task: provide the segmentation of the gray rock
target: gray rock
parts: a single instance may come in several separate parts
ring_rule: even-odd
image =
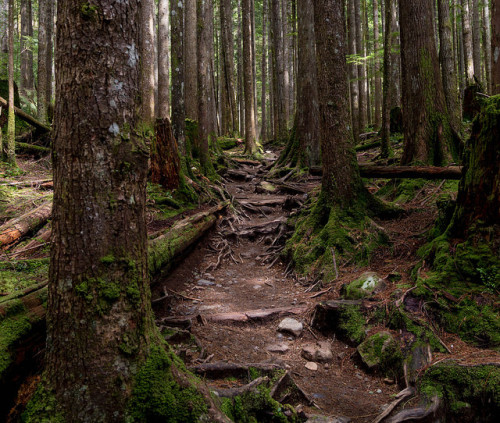
[[[333,358],[333,354],[329,345],[328,342],[319,342],[315,344],[308,344],[304,346],[302,351],[302,355],[306,360],[318,362],[330,362]]]
[[[267,345],[266,350],[270,352],[281,353],[286,353],[289,349],[288,345],[287,345],[283,343],[279,343],[275,344]]]
[[[289,318],[285,318],[285,319],[281,321],[278,327],[278,330],[282,332],[289,333],[297,337],[302,333],[303,329],[303,324],[295,319]]]
[[[200,286],[211,286],[215,285],[215,283],[206,279],[199,279],[197,284]]]
[[[358,279],[344,286],[343,291],[343,295],[345,299],[353,300],[366,298],[371,296],[371,295],[381,291],[384,287],[384,283],[383,279],[373,272],[366,272],[361,275]]]
[[[399,346],[390,332],[384,331],[373,334],[356,348],[362,360],[367,367],[371,369],[378,367],[382,364],[382,361],[391,362],[396,353],[399,351]]]
[[[316,363],[312,362],[308,362],[305,364],[305,368],[312,371],[317,371],[318,369],[318,365]]]
[[[311,415],[313,416],[309,416],[308,421],[307,419],[306,423],[348,423],[352,420],[346,417],[330,417],[318,415]]]

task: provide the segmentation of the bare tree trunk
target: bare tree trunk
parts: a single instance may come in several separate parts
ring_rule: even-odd
[[[257,150],[255,118],[254,87],[252,51],[252,20],[251,16],[253,0],[242,0],[242,13],[243,43],[243,73],[244,83],[245,105],[245,153],[250,154],[254,154]]]
[[[283,72],[283,94],[284,100],[285,120],[287,127],[290,120],[289,93],[290,80],[289,67],[289,47],[288,24],[288,7],[287,9],[288,0],[281,0],[281,13],[282,35],[282,50]]]
[[[371,94],[370,75],[371,60],[368,59],[369,55],[369,40],[368,13],[367,1],[363,0],[362,9],[363,42],[363,53],[365,58],[364,75],[364,81],[366,93],[366,119],[367,125],[371,125],[372,123]]]
[[[16,166],[15,147],[15,125],[14,102],[14,0],[9,0],[8,5],[8,92],[9,90],[8,101],[9,106],[8,115],[7,138],[7,142],[5,145],[4,156],[4,160],[12,165]]]
[[[456,75],[452,42],[452,27],[448,0],[438,0],[439,37],[440,41],[439,59],[441,66],[441,72],[446,103],[452,126],[457,133],[460,133],[461,117],[461,111],[458,96],[458,85]]]
[[[462,102],[463,94],[466,84],[466,72],[465,68],[463,36],[463,32],[461,26],[457,23],[457,33],[456,31],[457,39],[457,54],[459,85],[459,94],[460,102]],[[452,0],[457,3],[455,3],[455,12],[458,18],[457,10],[459,7],[458,3],[462,0]]]
[[[197,52],[197,0],[185,0],[184,40],[184,53],[185,61],[184,65],[185,83],[185,112],[187,118],[198,121],[198,99]]]
[[[37,118],[43,123],[48,123],[47,115],[48,95],[47,91],[48,81],[48,76],[49,72],[47,68],[48,58],[48,45],[49,47],[48,33],[50,5],[48,0],[41,0],[39,3],[39,17],[38,40],[38,67],[37,90]]]
[[[392,10],[394,7],[394,0],[383,0],[385,3],[386,25],[384,37],[384,42],[383,87],[382,117],[381,138],[381,156],[386,159],[389,155],[390,149],[390,121],[391,99],[392,98],[391,91],[393,85],[391,82],[391,78],[392,56],[391,51],[393,38],[391,32],[391,26]]]
[[[169,118],[170,114],[170,92],[169,69],[170,67],[168,37],[169,39],[169,0],[164,0],[159,0],[158,5],[158,84],[157,88],[158,94],[158,117],[162,119]],[[170,0],[171,2],[178,1],[176,0]]]
[[[19,87],[19,91],[26,97],[31,98],[34,87],[33,62],[33,54],[31,50],[31,47],[27,41],[27,38],[33,36],[32,14],[32,9],[31,0],[21,0],[21,35],[20,46],[21,54],[20,52],[21,60],[21,74]]]
[[[47,79],[46,98],[48,110],[47,111],[48,113],[53,98],[53,93],[54,59],[53,51],[54,49],[54,32],[55,20],[56,6],[55,1],[49,1],[48,9],[47,28],[47,54],[46,59]]]
[[[251,43],[252,49],[252,70],[253,84],[254,90],[253,88],[254,102],[254,120],[257,133],[258,119],[258,112],[257,107],[258,109],[257,88],[256,90],[257,84],[257,61],[256,50],[255,15],[255,3],[253,0],[251,3],[251,27],[252,31],[251,33],[252,45]]]
[[[488,1],[485,1],[483,5],[483,38],[484,58],[485,64],[486,86],[487,93],[491,93],[491,31],[491,27],[489,3]]]
[[[493,0],[492,5],[491,21],[492,23],[492,55],[491,53],[492,60],[491,69],[492,75],[492,94],[500,94],[500,2],[497,0]]]
[[[237,44],[238,68],[238,109],[239,127],[239,131],[240,135],[244,135],[245,131],[244,98],[243,71],[243,63],[242,40],[242,33],[241,10],[241,1],[243,0],[238,0],[238,21]]]
[[[141,69],[141,109],[143,118],[145,123],[152,124],[155,117],[155,70],[154,25],[154,0],[142,0],[141,17],[141,43],[140,47]]]
[[[310,167],[319,166],[321,161],[320,152],[320,132],[319,111],[317,79],[314,24],[314,4],[312,0],[298,0],[298,68],[297,87],[298,91],[295,135],[299,142],[301,161],[300,165]]]
[[[358,71],[358,66],[354,63],[349,64],[350,86],[351,114],[353,132],[353,136],[356,143],[359,139],[359,135],[360,131],[359,126],[359,94]],[[356,54],[356,34],[355,5],[354,0],[348,0],[348,6],[347,17],[348,21],[347,25],[348,29],[348,42],[349,46],[348,50],[350,55],[353,56]]]
[[[401,87],[402,83],[401,72],[401,54],[397,52],[398,48],[401,49],[399,15],[399,4],[397,0],[394,0],[394,4],[392,9],[391,20],[392,46],[393,50],[391,60],[391,81],[393,85],[391,92],[391,107],[396,107],[402,105],[401,94]]]
[[[263,0],[262,25],[262,48],[261,71],[261,127],[260,138],[262,143],[267,140],[267,127],[266,104],[266,94],[267,72],[267,51],[268,47],[266,43],[267,29],[268,1],[269,0]]]
[[[474,81],[474,73],[473,50],[472,33],[470,19],[469,0],[461,0],[462,10],[462,20],[463,42],[464,57],[466,76],[466,83],[471,85]]]
[[[221,95],[222,99],[221,104],[223,126],[229,135],[237,132],[238,124],[238,117],[234,83],[234,51],[233,28],[232,22],[233,10],[231,0],[221,0],[220,7],[221,28],[222,74],[222,84]]]
[[[185,35],[184,30],[184,12],[186,0],[170,0],[171,30],[171,64],[172,86],[172,128],[174,136],[178,142],[180,151],[183,156],[186,154],[185,137],[185,103],[184,90],[185,86],[184,77],[184,56],[183,43]]]
[[[7,63],[9,61],[4,59],[8,53],[8,5],[7,0],[0,0],[0,78],[7,78],[8,69],[7,71],[8,66]]]
[[[215,58],[214,35],[214,0],[207,0],[207,13],[205,17],[205,25],[207,25],[207,30],[209,66],[209,95],[208,99],[209,117],[209,132],[215,141],[218,132],[217,115],[216,89],[215,76],[216,75],[215,68]]]
[[[472,29],[473,51],[474,77],[481,83],[482,79],[481,64],[481,17],[479,9],[479,0],[472,0]]]
[[[375,110],[374,112],[375,116],[374,122],[376,131],[381,125],[381,119],[382,87],[382,83],[380,75],[380,61],[378,57],[380,46],[379,39],[380,41],[379,26],[379,19],[378,0],[373,0],[373,18],[374,40],[374,54],[375,90],[374,96]]]
[[[356,40],[356,50],[359,58],[361,58],[361,62],[358,66],[359,108],[359,131],[364,131],[367,125],[366,117],[367,115],[367,103],[366,82],[365,77],[366,73],[366,69],[363,41],[364,37],[363,32],[362,13],[361,0],[354,0],[355,10]]]

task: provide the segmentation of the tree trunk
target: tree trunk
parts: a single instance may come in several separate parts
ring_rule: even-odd
[[[386,159],[389,155],[390,149],[390,119],[391,101],[392,95],[391,91],[393,86],[391,82],[392,55],[391,53],[393,36],[392,38],[391,24],[392,10],[394,7],[394,0],[384,0],[385,4],[385,11],[386,15],[385,22],[386,24],[384,38],[384,66],[383,71],[384,75],[383,84],[382,120],[381,137],[381,156]]]
[[[15,146],[15,125],[14,102],[14,0],[9,0],[8,7],[8,85],[8,102],[9,106],[8,111],[7,141],[4,145],[3,157],[6,162],[16,167]]]
[[[7,60],[4,60],[4,55],[8,55],[8,5],[7,0],[0,0],[0,78],[6,78],[8,73],[8,69]]]
[[[492,11],[491,15],[492,27],[492,39],[491,54],[492,60],[491,64],[492,80],[492,94],[500,94],[500,2],[497,0],[492,1]]]
[[[168,39],[169,35],[169,0],[164,0],[159,0],[158,5],[158,89],[158,112],[157,117],[161,119],[168,119],[170,116],[170,93],[169,70],[170,64]],[[176,0],[170,0],[173,3]]]
[[[290,119],[289,94],[290,79],[289,68],[289,50],[288,21],[287,6],[288,0],[281,0],[281,13],[282,35],[282,49],[283,71],[283,94],[284,100],[285,120],[287,127]]]
[[[151,182],[159,184],[167,190],[172,190],[178,188],[180,175],[180,160],[177,142],[173,135],[172,128],[168,117],[161,119],[157,119],[155,127],[155,138],[153,145],[151,156]]]
[[[33,37],[32,13],[31,0],[21,0],[21,37],[20,44],[21,68],[20,85],[19,87],[21,94],[31,99],[34,86],[33,63],[33,53],[26,37]]]
[[[141,15],[141,41],[140,48],[141,70],[140,80],[141,84],[141,111],[144,122],[148,125],[153,125],[155,114],[155,46],[154,42],[155,38],[154,19],[155,13],[154,0],[142,0]]]
[[[229,134],[233,135],[237,132],[238,126],[238,116],[235,92],[234,65],[234,51],[233,28],[232,22],[233,12],[232,4],[230,0],[221,0],[220,7],[221,30],[222,62],[222,74],[223,78],[222,85],[222,114],[221,118],[223,122],[223,126],[226,131],[223,131],[223,135]]]
[[[280,3],[279,0],[271,0],[271,8],[270,12],[271,18],[272,57],[273,63],[273,77],[274,99],[274,133],[277,140],[282,141],[287,138],[287,125],[286,116],[285,93],[284,63],[283,56],[283,42]]]
[[[39,3],[39,17],[38,40],[38,67],[37,90],[37,119],[43,123],[48,123],[47,112],[47,105],[48,101],[47,90],[48,71],[47,66],[48,44],[49,46],[48,37],[49,14],[50,10],[49,0],[41,0]]]
[[[267,73],[267,51],[268,47],[266,42],[267,30],[268,2],[268,0],[263,0],[262,25],[262,48],[261,71],[261,126],[260,139],[263,144],[267,139],[267,118],[266,113],[267,107],[266,103]]]
[[[47,32],[47,39],[46,62],[47,75],[46,80],[46,92],[47,112],[51,119],[52,117],[52,112],[49,113],[50,106],[52,101],[53,92],[53,88],[52,84],[53,80],[53,58],[54,36],[55,10],[55,1],[49,1],[47,8],[47,24],[46,28]]]
[[[175,1],[171,0],[170,3],[171,25],[171,64],[172,86],[172,128],[174,136],[178,143],[181,155],[185,156],[186,152],[185,139],[185,118],[186,116],[184,91],[185,87],[184,74],[184,59],[183,42],[185,38],[184,27],[184,7],[187,0],[179,0]]]
[[[345,20],[342,2],[331,0],[314,0],[314,14],[316,45],[316,52],[318,73],[317,77],[318,83],[322,160],[323,164],[322,191],[329,202],[345,207],[351,207],[356,199],[357,195],[363,187],[353,147],[349,111],[347,65],[345,59],[346,48],[345,37]]]
[[[366,118],[367,126],[372,124],[371,94],[370,75],[371,59],[369,59],[370,54],[369,51],[369,39],[370,37],[368,23],[368,13],[367,0],[363,0],[362,9],[363,44],[363,54],[365,58],[364,65],[364,82],[366,93]]]
[[[359,139],[359,135],[360,131],[359,126],[359,95],[358,72],[358,66],[354,63],[349,64],[350,84],[351,115],[352,122],[353,136],[356,143]],[[348,10],[347,14],[348,24],[348,34],[349,54],[353,57],[356,53],[356,31],[355,8],[354,0],[348,0]]]
[[[242,12],[243,46],[243,72],[244,84],[245,106],[245,153],[250,154],[254,154],[258,149],[256,137],[255,115],[253,67],[252,52],[252,25],[251,12],[252,8],[251,3],[254,0],[242,0]]]
[[[197,53],[197,34],[198,30],[197,21],[197,0],[184,0],[185,6],[184,33],[184,53],[185,61],[184,65],[185,83],[185,108],[186,118],[198,121],[198,68],[197,62],[198,60]]]
[[[374,101],[375,105],[374,118],[375,129],[380,128],[381,124],[382,83],[380,75],[380,67],[379,52],[380,46],[379,41],[380,37],[379,30],[379,19],[378,0],[373,0],[373,20],[374,42],[374,61],[375,83]]]
[[[237,11],[238,15],[237,47],[238,67],[238,108],[239,130],[240,135],[244,135],[245,132],[244,97],[243,66],[242,38],[242,31],[241,8],[241,1],[243,0],[238,0],[238,7]]]
[[[474,72],[473,51],[472,30],[471,28],[470,17],[469,0],[461,0],[462,10],[462,22],[463,40],[464,60],[466,76],[466,84],[468,85],[474,83]]]
[[[358,80],[359,102],[359,131],[363,132],[367,125],[366,117],[367,115],[367,101],[366,82],[365,78],[366,72],[366,64],[364,60],[364,45],[363,41],[364,37],[363,33],[362,14],[361,0],[354,0],[355,10],[356,40],[356,51],[360,62],[357,67],[358,69]]]
[[[483,5],[483,44],[485,67],[486,83],[486,87],[487,93],[491,93],[491,35],[491,27],[489,3],[488,1],[485,1]]]
[[[479,0],[472,0],[472,31],[473,51],[473,55],[474,75],[477,81],[480,83],[482,82],[481,61],[481,20],[479,8]]]
[[[148,149],[138,134],[139,81],[142,70],[135,47],[140,45],[140,5],[138,0],[116,3],[111,9],[109,2],[96,0],[82,13],[81,1],[59,2],[56,62],[57,74],[54,133],[54,184],[53,229],[48,303],[45,387],[57,400],[57,409],[40,408],[49,414],[62,413],[64,421],[99,422],[123,422],[125,409],[132,391],[133,376],[148,354],[154,329],[148,281],[145,210]]]
[[[401,164],[409,164],[416,161],[439,166],[457,156],[458,152],[453,142],[454,138],[447,112],[434,37],[434,27],[432,19],[432,0],[415,0],[411,2],[400,1],[402,74],[403,78],[403,123],[405,144]]]
[[[439,56],[445,99],[452,126],[457,133],[460,132],[461,120],[460,105],[458,95],[458,84],[456,76],[456,70],[454,60],[452,37],[452,28],[448,0],[438,0],[438,9],[439,31],[440,45]]]
[[[299,142],[299,153],[302,158],[300,165],[309,167],[320,165],[320,133],[317,79],[315,45],[314,22],[314,6],[312,0],[298,0],[298,65],[297,88],[297,107],[295,136]]]

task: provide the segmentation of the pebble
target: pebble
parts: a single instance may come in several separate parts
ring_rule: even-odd
[[[289,318],[284,318],[280,323],[278,327],[278,331],[289,333],[290,333],[297,337],[301,334],[303,330],[303,326],[301,322],[300,322],[295,319]]]
[[[254,284],[253,289],[258,290],[262,288],[262,286],[260,285],[255,285]]]
[[[333,358],[333,354],[329,345],[328,342],[319,342],[315,344],[308,344],[303,347],[302,351],[302,355],[306,360],[320,362],[330,362]]]
[[[381,389],[377,389],[376,391],[379,395],[380,393],[381,395],[382,391]]]
[[[318,365],[316,363],[312,362],[308,362],[305,364],[305,368],[312,371],[317,371],[318,369]]]
[[[282,343],[279,343],[275,344],[267,345],[266,350],[270,352],[281,353],[286,353],[289,349],[288,345]]]
[[[206,279],[202,279],[198,280],[198,285],[203,286],[211,286],[215,285],[215,283]]]

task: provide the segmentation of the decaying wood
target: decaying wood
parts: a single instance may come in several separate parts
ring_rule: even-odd
[[[17,142],[16,141],[15,146],[16,153],[21,152],[27,153],[33,155],[37,155],[37,156],[50,154],[51,150],[50,148],[33,144],[26,143],[22,142]]]
[[[16,107],[14,107],[14,112],[17,117],[23,120],[43,132],[50,132],[50,127],[44,124],[26,113],[20,109]],[[0,105],[4,107],[8,108],[8,102],[4,98],[0,97]]]
[[[223,323],[222,322],[228,323],[231,322],[240,322],[261,321],[279,316],[292,315],[299,315],[304,313],[307,311],[307,307],[300,307],[284,307],[268,309],[260,309],[241,312],[234,312],[220,313],[205,315],[204,318],[208,321]]]
[[[248,226],[235,231],[229,230],[224,231],[222,235],[228,236],[232,235],[243,236],[241,237],[247,236],[251,237],[260,235],[264,235],[275,234],[281,225],[286,224],[286,218],[279,218],[272,221],[256,225]]]
[[[401,423],[407,421],[412,421],[412,422],[424,420],[437,412],[441,403],[440,399],[436,395],[432,400],[431,404],[427,407],[423,406],[411,409],[402,410],[397,414],[388,420],[388,423]]]
[[[241,364],[222,362],[201,364],[188,368],[195,373],[210,379],[220,379],[230,377],[243,378],[248,377],[250,368],[256,369],[264,373],[270,374],[277,370],[284,369],[281,365],[274,363],[247,363]]]
[[[19,239],[23,236],[31,232],[44,225],[51,216],[52,210],[52,202],[46,202],[35,209],[17,218],[10,220],[0,227],[0,247],[5,247]]]
[[[151,181],[160,185],[166,189],[175,189],[178,187],[180,178],[180,161],[177,142],[173,134],[171,124],[169,118],[157,119],[155,129],[155,137],[151,154]]]
[[[413,396],[415,393],[415,389],[412,387],[408,387],[396,395],[396,399],[371,423],[379,423],[387,417],[397,406],[398,405],[407,398]]]
[[[274,385],[270,390],[270,394],[272,398],[281,403],[294,404],[301,404],[314,405],[314,402],[308,394],[302,389],[292,377],[290,371],[286,371],[286,372]]]
[[[30,180],[15,182],[5,183],[1,183],[0,186],[6,186],[27,187],[44,188],[53,187],[53,183],[52,179],[46,179],[42,180]]]
[[[254,176],[244,171],[236,170],[232,169],[228,169],[227,171],[227,175],[231,178],[235,180],[240,180],[244,181],[251,180]]]
[[[401,178],[419,178],[432,180],[437,179],[446,179],[457,180],[461,178],[462,174],[462,167],[460,166],[441,167],[423,166],[384,166],[366,165],[360,164],[359,166],[361,175],[362,177],[394,179]]]
[[[225,389],[219,388],[211,389],[218,393],[218,397],[229,398],[233,398],[244,394],[250,391],[254,391],[256,387],[268,382],[270,378],[266,377],[258,377],[249,383],[245,385],[238,387]]]
[[[233,157],[230,159],[240,164],[248,165],[253,166],[258,166],[263,164],[260,161],[241,158],[239,158]]]
[[[49,242],[52,232],[50,226],[51,225],[47,225],[38,232],[36,237],[31,240],[25,245],[20,249],[16,249],[10,254],[10,258],[17,258],[19,255],[29,253],[39,249],[45,246]]]

